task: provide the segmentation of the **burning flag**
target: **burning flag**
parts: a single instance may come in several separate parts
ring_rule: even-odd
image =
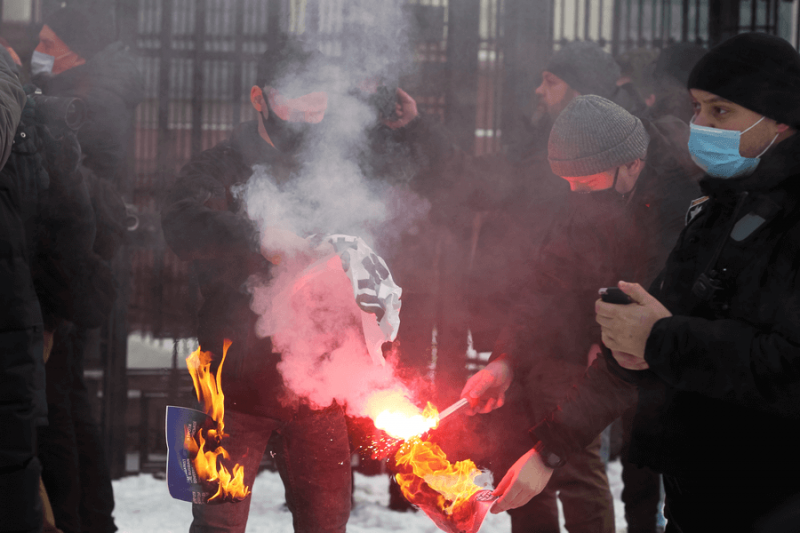
[[[435,443],[422,437],[429,431],[438,427],[439,413],[430,401],[421,413],[402,393],[385,391],[375,394],[368,404],[376,427],[383,430],[391,436],[403,441],[394,457],[397,471],[395,478],[407,500],[420,508],[441,530],[453,533],[474,533],[479,530],[487,513],[496,499],[492,492],[475,483],[475,478],[482,473],[470,459],[451,464],[443,450]]]
[[[199,503],[239,502],[251,492],[244,484],[244,471],[242,466],[237,464],[230,471],[222,464],[221,459],[230,460],[230,454],[220,445],[223,438],[229,436],[224,433],[224,395],[222,391],[221,376],[222,368],[231,341],[225,339],[223,349],[222,359],[215,375],[211,371],[212,354],[199,348],[186,359],[188,369],[192,377],[198,400],[203,404],[205,413],[190,409],[172,406],[167,406],[167,434],[168,454],[167,475],[170,494],[175,498]]]
[[[197,433],[199,445],[193,459],[193,464],[200,478],[210,483],[215,483],[218,487],[217,492],[207,501],[241,501],[250,493],[249,488],[245,486],[243,480],[244,474],[243,467],[237,464],[233,468],[233,475],[217,460],[221,456],[226,459],[231,459],[228,453],[221,445],[222,439],[227,436],[224,432],[224,395],[222,391],[221,376],[222,369],[231,341],[227,339],[224,341],[222,358],[215,377],[210,370],[212,356],[211,352],[203,352],[199,346],[186,360],[188,369],[192,377],[198,400],[203,403],[205,412],[216,422],[216,428],[207,429],[205,439],[201,428]],[[194,444],[192,439],[190,452],[194,452]]]

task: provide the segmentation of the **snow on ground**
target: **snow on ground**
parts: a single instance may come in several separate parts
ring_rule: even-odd
[[[113,482],[116,502],[114,516],[120,533],[187,533],[191,521],[191,504],[172,499],[169,495],[165,481],[156,479],[151,475],[143,474],[124,478]],[[351,514],[347,529],[349,533],[435,533],[440,531],[423,512],[400,513],[388,510],[388,476],[367,476],[355,473],[355,495],[356,505]],[[247,533],[292,533],[291,515],[284,503],[283,485],[278,474],[274,472],[264,471],[255,479]],[[618,533],[626,532],[621,500],[620,463],[616,461],[609,464],[608,473],[614,499]],[[510,517],[504,513],[499,515],[488,514],[481,533],[510,533]]]

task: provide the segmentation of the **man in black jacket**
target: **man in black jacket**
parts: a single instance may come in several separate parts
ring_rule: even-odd
[[[342,407],[336,403],[317,409],[285,388],[277,367],[282,355],[274,352],[271,337],[257,338],[255,327],[258,317],[251,309],[247,280],[253,276],[269,281],[273,266],[262,253],[258,226],[249,217],[233,191],[252,180],[270,180],[280,190],[299,180],[306,141],[328,120],[343,119],[327,106],[328,92],[333,88],[317,78],[318,69],[326,63],[319,53],[306,50],[300,42],[288,40],[261,57],[256,80],[251,90],[251,101],[258,118],[238,126],[230,139],[194,157],[182,170],[166,197],[162,212],[162,224],[166,241],[181,259],[192,262],[204,299],[198,318],[198,340],[203,349],[221,357],[224,338],[232,341],[223,370],[226,430],[232,437],[226,446],[233,459],[244,464],[245,484],[251,487],[270,437],[276,434],[275,455],[286,490],[287,504],[292,512],[295,531],[322,532],[344,532],[350,511],[350,450]],[[385,182],[406,183],[410,189],[434,199],[446,193],[441,180],[447,176],[439,162],[455,151],[443,142],[435,127],[417,114],[415,102],[398,89],[398,120],[384,122],[387,150],[365,150],[358,161],[365,169],[365,175]],[[218,505],[194,505],[191,532],[221,531],[244,532],[250,503],[249,495],[243,502]],[[288,101],[275,86],[289,78],[297,90]],[[392,175],[399,168],[391,162],[401,158],[403,172]],[[426,180],[417,166],[424,161]],[[332,228],[314,228],[318,231],[328,231]]]
[[[516,310],[496,346],[490,364],[469,381],[461,394],[476,401],[486,392],[492,392],[495,399],[477,407],[482,413],[500,406],[513,371],[520,383],[510,392],[529,404],[528,412],[507,412],[504,418],[526,417],[532,423],[548,413],[584,374],[593,343],[599,344],[599,333],[590,310],[598,287],[612,284],[617,277],[630,276],[636,279],[652,279],[679,234],[685,205],[697,194],[696,185],[680,164],[682,146],[674,146],[657,125],[638,119],[607,99],[592,95],[575,98],[556,120],[550,137],[549,158],[552,170],[567,181],[573,191],[564,207],[553,215],[542,242],[534,249],[528,275],[517,291]],[[599,457],[599,439],[589,440],[571,458],[542,496],[512,514],[512,520],[547,531],[559,529],[554,510],[548,523],[546,508],[555,508],[555,492],[560,491],[571,531],[613,530],[614,514],[602,513],[599,487],[605,484],[607,498],[610,502],[603,465]],[[525,442],[505,439],[517,443],[517,454],[524,452]],[[651,512],[655,520],[655,503]]]
[[[41,467],[35,455],[35,420],[45,414],[38,409],[43,408],[43,350],[42,315],[33,285],[30,269],[30,259],[26,235],[24,206],[36,198],[35,187],[21,176],[4,168],[9,157],[26,98],[11,59],[5,49],[0,49],[0,355],[0,414],[4,427],[0,441],[0,492],[4,500],[0,508],[0,531],[28,532],[34,533],[42,530],[42,505],[38,492]]]
[[[130,145],[134,109],[143,96],[143,80],[130,53],[121,42],[113,42],[108,22],[84,10],[66,7],[53,12],[45,20],[31,62],[33,80],[47,97],[80,98],[86,106],[86,119],[77,133],[82,155],[80,169],[71,176],[54,184],[42,199],[52,215],[39,227],[43,245],[37,250],[36,281],[45,313],[46,327],[54,332],[53,350],[47,364],[48,379],[49,426],[40,430],[40,459],[43,465],[43,479],[49,493],[58,527],[66,533],[84,531],[111,532],[116,530],[112,516],[114,505],[112,487],[99,428],[93,418],[83,374],[83,359],[94,330],[107,324],[117,294],[110,263],[125,239],[126,208],[117,188],[124,176],[126,155]],[[87,201],[90,209],[86,220],[79,220]],[[82,209],[71,209],[74,200],[80,200]],[[83,266],[77,271],[69,265]]]
[[[667,494],[668,531],[758,531],[773,511],[786,512],[784,506],[800,493],[800,463],[794,441],[800,410],[798,286],[798,239],[800,232],[798,197],[798,95],[800,91],[800,56],[786,40],[764,34],[748,33],[731,38],[710,51],[694,68],[688,82],[695,108],[689,149],[706,174],[700,185],[707,195],[694,203],[687,216],[687,226],[648,294],[639,284],[619,283],[635,302],[629,307],[596,302],[597,317],[608,352],[560,407],[532,431],[550,453],[568,457],[625,404],[624,389],[637,386],[639,397],[631,444],[632,460],[663,472]],[[533,449],[520,459],[501,486],[506,496],[501,506],[518,506],[536,493],[550,472]]]

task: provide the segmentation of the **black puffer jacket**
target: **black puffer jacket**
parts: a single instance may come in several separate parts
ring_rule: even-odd
[[[735,468],[736,474],[748,479],[776,491],[791,494],[800,491],[797,481],[800,465],[795,435],[800,419],[800,209],[800,138],[796,134],[778,145],[764,157],[754,174],[744,179],[721,180],[707,177],[700,183],[709,197],[682,233],[664,268],[649,291],[675,315],[656,322],[647,343],[645,357],[651,369],[637,373],[620,368],[608,353],[593,366],[575,392],[533,432],[551,447],[565,455],[590,441],[603,427],[604,421],[612,419],[626,407],[620,393],[635,384],[640,393],[631,446],[631,460],[668,474],[709,479]],[[699,299],[691,291],[699,275],[706,270],[721,239],[727,241],[716,268],[728,268],[727,288],[712,305]],[[768,221],[740,242],[728,237],[738,198],[744,198],[737,221],[760,213]],[[733,235],[747,236],[741,228]],[[776,472],[784,480],[776,484]]]
[[[132,139],[134,110],[144,97],[144,80],[128,48],[121,41],[110,45],[91,58],[84,64],[65,71],[53,77],[35,80],[46,96],[76,97],[83,99],[87,107],[87,120],[78,132],[78,138],[85,156],[84,164],[98,176],[116,183],[121,166],[124,161]]]

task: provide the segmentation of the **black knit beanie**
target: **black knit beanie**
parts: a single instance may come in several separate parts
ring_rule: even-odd
[[[73,51],[87,61],[114,41],[110,21],[104,21],[101,17],[92,15],[81,9],[69,7],[64,7],[50,14],[43,22]]]
[[[699,89],[715,94],[776,121],[795,127],[800,127],[800,54],[784,39],[764,33],[749,32],[737,35],[723,42],[712,49],[695,65],[689,77],[687,87],[691,89]]]
[[[620,68],[612,56],[598,45],[588,41],[576,41],[566,45],[553,54],[544,70],[552,73],[564,81],[574,90],[583,95],[594,94],[607,98],[611,98],[617,89],[616,83],[621,74]]]

